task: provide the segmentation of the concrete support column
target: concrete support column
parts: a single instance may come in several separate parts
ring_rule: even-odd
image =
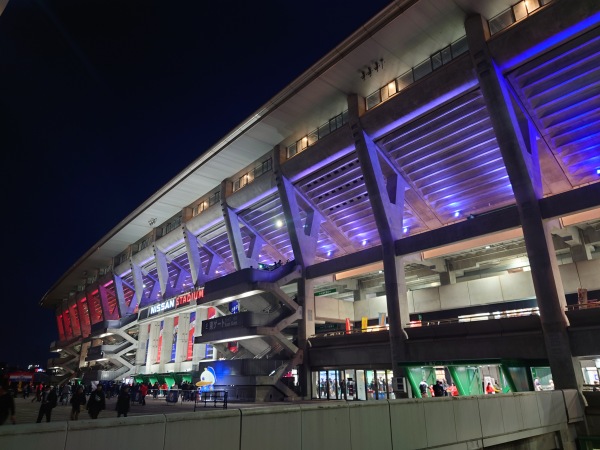
[[[571,246],[570,251],[571,257],[574,263],[576,262],[587,261],[592,259],[590,246],[584,244],[580,245]]]
[[[190,326],[190,313],[184,313],[179,315],[178,322],[177,340],[176,347],[175,364],[174,371],[180,371],[182,362],[186,361],[187,357],[188,343],[189,332]]]
[[[144,373],[148,372],[142,368],[146,365],[147,349],[149,345],[150,323],[145,323],[138,326],[138,338],[136,351],[135,364],[135,373]]]
[[[80,297],[78,296],[76,300],[81,329],[81,334],[84,339],[89,336],[91,332],[91,319],[89,315],[89,305],[85,296]]]
[[[548,357],[555,386],[559,389],[579,389],[582,382],[582,375],[578,363],[571,354],[567,330],[568,322],[564,309],[566,302],[555,256],[554,247],[549,228],[542,218],[538,201],[542,194],[535,136],[535,129],[516,105],[506,81],[490,54],[487,45],[489,34],[487,22],[479,15],[468,17],[465,25],[470,52],[503,160],[511,183],[520,217],[543,329]]]
[[[445,271],[447,272],[442,272],[439,274],[440,278],[440,283],[441,285],[445,285],[456,284],[456,273],[452,271]]]
[[[315,308],[314,285],[314,281],[303,278],[298,281],[297,302],[302,306],[302,318],[298,324],[298,347],[304,351],[304,358],[303,362],[298,369],[299,383],[301,390],[301,396],[306,399],[310,394],[310,365],[308,361],[307,343],[309,338],[315,334]]]
[[[241,227],[242,224],[236,212],[227,204],[225,196],[221,196],[221,206],[229,243],[232,251],[232,257],[237,271],[246,268],[253,267],[257,268],[259,261],[259,254],[265,244],[265,240],[247,226],[246,231],[250,236],[250,240],[247,251],[244,246],[243,237]],[[225,192],[228,181],[224,180],[222,184],[221,192]]]
[[[400,365],[406,358],[406,351],[404,342],[408,337],[402,326],[409,322],[403,264],[397,260],[395,250],[395,242],[402,238],[402,226],[404,206],[404,195],[405,185],[393,162],[389,161],[363,129],[360,122],[360,116],[364,106],[364,100],[355,95],[351,95],[348,99],[349,113],[349,122],[352,132],[358,157],[364,177],[365,183],[369,196],[381,243],[384,272],[391,351],[393,368],[395,376],[404,376]],[[383,172],[381,164],[386,164],[391,170],[391,174],[386,177]]]
[[[167,372],[165,364],[172,362],[172,345],[174,341],[174,317],[168,317],[163,319],[162,346],[160,362],[159,371],[162,372]]]
[[[113,274],[112,278],[114,285],[114,289],[117,301],[119,318],[120,317],[122,318],[130,315],[134,313],[134,308],[129,307],[134,303],[133,298],[129,305],[126,303],[124,290],[123,286],[123,282],[120,276]]]
[[[120,318],[119,313],[118,303],[116,297],[114,302],[111,303],[110,300],[108,291],[103,282],[99,282],[98,285],[98,289],[101,302],[104,320],[117,320]]]
[[[283,173],[280,161],[282,161],[281,149],[278,145],[274,150],[274,175],[281,201],[295,261],[301,267],[303,276],[298,282],[298,302],[302,308],[302,318],[298,325],[298,343],[299,351],[303,352],[303,363],[298,365],[299,380],[302,397],[306,397],[310,391],[310,366],[308,362],[308,354],[307,350],[308,338],[315,333],[314,312],[314,282],[304,277],[306,268],[315,262],[319,230],[324,219],[320,211],[312,205]],[[301,209],[307,214],[303,221],[300,213]]]
[[[170,283],[169,276],[169,271],[168,262],[166,254],[157,247],[156,244],[153,244],[153,250],[155,259],[160,290],[163,299],[171,297],[175,295],[173,288]]]
[[[208,308],[197,308],[196,311],[195,323],[193,324],[195,329],[194,336],[202,336],[202,321],[207,320]],[[206,350],[206,344],[194,344],[193,353],[193,365],[196,366],[201,360],[205,358]]]
[[[135,263],[131,257],[129,260],[134,287],[135,294],[130,306],[134,309],[139,306],[144,295],[144,284],[142,271],[140,266]]]
[[[157,372],[151,368],[157,364],[157,361],[160,337],[161,331],[161,321],[153,321],[150,325],[149,339],[147,357],[146,363],[147,373]]]
[[[69,308],[69,315],[71,320],[71,324],[74,336],[81,336],[81,323],[79,313],[77,306],[77,302],[74,298],[68,302]]]

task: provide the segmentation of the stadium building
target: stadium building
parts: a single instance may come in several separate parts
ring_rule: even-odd
[[[91,381],[133,379],[171,384],[187,380],[211,389],[228,389],[231,400],[263,401],[305,398],[368,400],[423,396],[418,384],[455,383],[459,395],[480,394],[490,380],[504,393],[553,388],[584,390],[598,381],[600,360],[600,174],[600,2],[592,0],[397,0],[384,9],[213,146],[110,231],[72,266],[42,297],[41,306],[55,310],[59,338],[50,348],[59,355],[49,363],[63,376]]]

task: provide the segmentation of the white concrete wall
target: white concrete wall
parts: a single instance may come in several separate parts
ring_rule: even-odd
[[[454,449],[484,448],[527,438],[559,432],[564,448],[575,448],[572,436],[567,432],[568,423],[583,421],[583,412],[575,391],[545,391],[495,395],[358,402],[324,402],[316,404],[270,406],[261,408],[200,410],[195,412],[33,424],[0,426],[0,448],[4,450],[25,450],[42,448],[46,450],[128,450],[140,448],[146,450],[196,450],[200,448],[215,450],[325,450],[337,449],[354,450],[373,448],[380,450],[423,449],[437,446]]]
[[[531,276],[531,272],[526,271],[478,279],[449,285],[409,291],[407,297],[410,313],[418,313],[461,308],[478,305],[508,302],[517,300],[535,298],[535,293]],[[600,259],[559,266],[563,286],[566,294],[577,292],[578,288],[583,287],[589,290],[600,290]],[[378,312],[387,312],[387,307],[385,297],[379,297],[354,302],[354,317],[358,320],[365,315],[370,319],[378,318]]]
[[[355,319],[355,311],[354,304],[355,303],[324,296],[317,296],[315,299],[315,320],[328,320],[341,322],[348,318],[353,322]]]

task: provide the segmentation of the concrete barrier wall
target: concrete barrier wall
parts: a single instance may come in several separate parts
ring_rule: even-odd
[[[136,448],[147,450],[189,450],[203,448],[215,450],[328,450],[339,448],[346,450],[373,448],[380,450],[407,450],[440,447],[451,449],[469,449],[482,448],[557,432],[565,447],[574,447],[567,426],[584,418],[577,391],[545,391],[540,392],[440,398],[358,402],[328,402],[298,405],[279,405],[242,409],[216,410],[181,413],[34,424],[0,426],[0,449],[5,450],[122,450]]]

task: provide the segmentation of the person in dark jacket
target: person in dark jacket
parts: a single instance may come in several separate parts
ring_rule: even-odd
[[[81,406],[85,406],[87,401],[84,391],[83,386],[79,385],[76,389],[70,400],[72,406],[70,418],[72,420],[78,420],[78,417],[81,410]]]
[[[41,402],[36,422],[41,423],[43,417],[46,416],[46,422],[50,422],[52,410],[57,406],[58,396],[55,389],[53,389],[50,385],[46,385],[42,393],[41,398]]]
[[[441,397],[445,395],[445,392],[442,381],[441,380],[437,380],[436,384],[433,385],[434,396],[437,397]]]
[[[13,396],[9,389],[8,382],[3,382],[0,386],[0,425],[6,422],[6,420],[10,417],[11,422],[14,424],[16,423],[15,416],[15,404]]]
[[[106,406],[105,399],[105,394],[102,385],[98,384],[96,390],[92,391],[88,400],[86,408],[88,411],[88,413],[92,419],[97,419],[100,411],[104,410]]]
[[[130,407],[131,398],[129,388],[128,386],[124,386],[121,390],[118,396],[116,404],[117,417],[121,417],[122,414],[126,418]]]

